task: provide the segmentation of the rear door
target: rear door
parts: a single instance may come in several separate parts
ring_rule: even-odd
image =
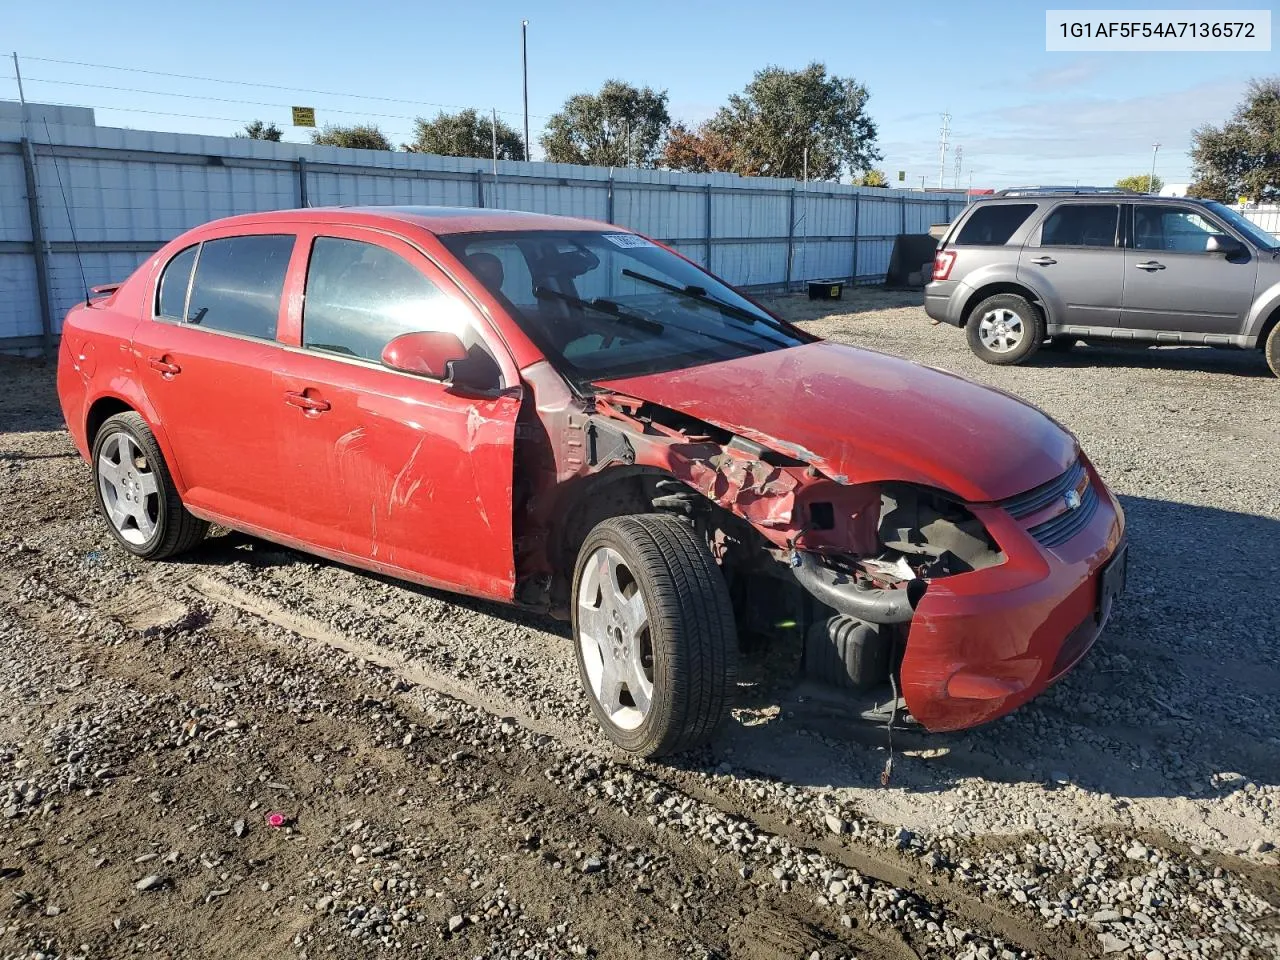
[[[302,240],[309,248],[297,325],[290,337],[295,343],[274,373],[271,413],[278,425],[297,538],[332,554],[427,583],[482,596],[509,599],[514,589],[512,494],[515,425],[520,399],[514,367],[485,332],[477,308],[418,250],[403,240],[376,231],[335,225]],[[402,333],[443,329],[458,334],[478,362],[491,364],[493,390],[485,395],[459,393],[443,382],[386,369],[379,361],[384,344]]]
[[[1204,210],[1190,205],[1134,203],[1131,239],[1125,251],[1125,276],[1122,327],[1153,331],[1177,331],[1198,335],[1192,339],[1216,335],[1226,336],[1239,334],[1252,301],[1258,266],[1256,257],[1247,252],[1231,258],[1205,250],[1210,238],[1232,235]]]
[[[265,226],[261,232],[211,238],[177,253],[162,270],[152,304],[152,319],[136,327],[133,344],[144,387],[170,443],[183,484],[186,503],[253,527],[276,529],[288,498],[278,481],[274,430],[264,413],[272,396],[272,369],[281,362],[285,351],[275,342],[287,269],[295,241],[293,233]]]
[[[1040,293],[1048,309],[1049,323],[1056,326],[1113,327],[1119,325],[1124,281],[1124,258],[1120,243],[1120,203],[1064,201],[1051,208],[1019,253],[1018,278]]]

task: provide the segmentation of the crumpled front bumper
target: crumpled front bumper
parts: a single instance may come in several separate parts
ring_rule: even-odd
[[[931,732],[969,728],[1005,715],[1039,694],[1081,660],[1099,635],[1109,610],[1100,609],[1102,570],[1124,544],[1124,511],[1086,459],[1084,464],[1099,499],[1091,520],[1064,543],[1049,548],[1039,544],[1026,527],[998,506],[969,506],[1006,554],[1006,561],[996,566],[933,581],[915,609],[901,667],[902,694],[912,716]]]

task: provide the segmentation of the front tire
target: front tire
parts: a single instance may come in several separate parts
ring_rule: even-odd
[[[1280,377],[1280,323],[1277,323],[1271,330],[1264,344],[1264,355],[1271,371],[1276,377]]]
[[[1012,365],[1024,362],[1038,350],[1045,338],[1043,318],[1038,309],[1022,296],[1005,293],[986,298],[971,312],[965,327],[968,343],[973,353],[985,362],[996,365]]]
[[[129,411],[114,415],[105,421],[95,437],[92,454],[95,500],[114,538],[128,551],[145,559],[162,559],[188,550],[205,537],[208,524],[190,514],[182,503],[157,442],[143,417],[136,412]]]
[[[730,597],[722,575],[705,544],[686,523],[668,514],[647,514],[612,518],[599,523],[588,535],[579,553],[573,581],[573,631],[579,672],[593,712],[609,739],[627,751],[647,758],[680,752],[705,743],[725,716],[732,701],[737,675],[737,639]]]

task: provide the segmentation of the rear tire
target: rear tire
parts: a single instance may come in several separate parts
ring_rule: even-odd
[[[728,711],[736,686],[738,647],[732,607],[724,578],[706,546],[687,524],[670,515],[646,514],[611,518],[598,524],[586,538],[578,556],[573,583],[573,631],[579,672],[593,712],[609,739],[632,754],[654,757],[687,750],[707,742]]]
[[[1271,330],[1264,344],[1264,355],[1271,371],[1276,377],[1280,377],[1280,323],[1277,323]]]
[[[182,503],[157,442],[143,417],[134,410],[113,415],[104,422],[95,438],[92,454],[95,501],[113,536],[128,552],[145,559],[158,560],[189,550],[204,538],[209,524],[191,515]]]
[[[988,297],[976,306],[969,316],[965,328],[968,343],[973,353],[985,362],[996,365],[1014,365],[1026,361],[1038,350],[1045,338],[1043,318],[1038,309],[1021,295],[1004,293]]]

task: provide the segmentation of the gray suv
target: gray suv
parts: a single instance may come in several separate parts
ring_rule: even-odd
[[[971,205],[949,227],[939,243],[924,306],[930,318],[964,328],[973,353],[991,364],[1018,364],[1043,347],[1065,351],[1081,341],[1198,345],[1262,350],[1272,371],[1280,377],[1280,242],[1230,208],[1215,201],[1160,197],[1100,188],[1025,188],[1005,191]]]

